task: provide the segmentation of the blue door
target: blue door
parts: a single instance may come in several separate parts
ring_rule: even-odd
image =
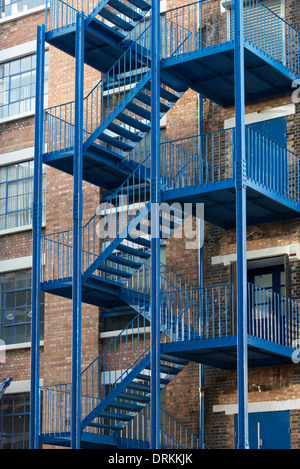
[[[281,117],[246,125],[245,135],[246,139],[245,144],[246,151],[247,173],[248,177],[270,189],[274,190],[281,195],[285,195],[288,188],[288,152],[286,151],[287,143],[287,121],[286,117]]]
[[[249,413],[249,441],[250,449],[291,449],[290,422],[290,411],[274,411],[276,412],[271,412]],[[236,435],[237,433],[237,414],[235,417],[235,421]],[[236,448],[237,446],[237,439],[236,441]]]

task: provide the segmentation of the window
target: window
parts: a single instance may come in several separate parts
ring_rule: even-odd
[[[0,168],[0,230],[11,229],[17,227],[32,225],[33,182],[34,164],[33,160],[1,167]],[[43,165],[43,220],[45,216],[46,184],[46,177],[45,179],[46,170]]]
[[[45,5],[45,0],[0,0],[0,18],[8,17],[12,15],[17,15],[15,14],[23,13],[31,9],[35,8],[39,6]]]
[[[30,437],[29,433],[30,413],[30,393],[23,393],[12,395],[4,394],[4,395],[1,401],[1,415],[0,438],[0,448],[5,449],[29,449],[29,441]]]
[[[32,283],[31,276],[31,269],[26,269],[13,272],[9,272],[0,274],[0,339],[4,341],[5,345],[24,343],[31,341],[31,319],[32,311],[31,288]],[[41,296],[41,340],[43,340],[44,308],[44,294],[42,291]]]
[[[0,64],[0,118],[5,118],[35,110],[35,95],[36,73],[36,54],[32,54]],[[48,88],[48,51],[45,54],[45,84],[44,105],[47,106]]]

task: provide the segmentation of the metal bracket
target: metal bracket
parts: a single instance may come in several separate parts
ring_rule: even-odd
[[[246,161],[244,160],[240,161],[236,161],[236,182],[237,188],[246,188],[246,174],[247,176],[246,169]]]

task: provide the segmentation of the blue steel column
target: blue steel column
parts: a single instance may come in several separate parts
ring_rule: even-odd
[[[33,204],[33,220],[32,218],[33,232],[32,267],[32,315],[31,338],[31,383],[30,406],[30,449],[38,449],[39,441],[39,425],[40,421],[39,408],[40,407],[39,396],[40,358],[40,299],[41,289],[40,285],[41,281],[41,240],[42,218],[42,166],[43,144],[43,114],[44,92],[44,72],[45,50],[45,25],[37,26],[36,79],[35,121],[34,173]]]
[[[73,292],[72,299],[73,305],[72,342],[72,376],[71,399],[71,448],[75,449],[80,449],[81,409],[81,305],[82,283],[81,249],[82,247],[82,176],[83,154],[83,106],[84,74],[84,13],[77,13],[76,24],[76,47],[75,70],[75,130],[74,153],[74,172],[73,176],[74,180],[73,197]]]
[[[244,9],[243,0],[235,0],[234,10],[235,32],[235,105],[236,127],[236,225],[237,247],[237,320],[238,328],[237,337],[238,343],[237,347],[238,361],[237,365],[238,369],[238,449],[249,449],[248,412],[248,360],[247,337],[247,279],[246,240],[246,186],[245,182],[246,172],[245,149],[245,94],[244,87],[245,83],[244,70]]]
[[[151,384],[151,449],[160,449],[160,225],[159,221],[160,211],[159,207],[160,203],[160,0],[152,0],[151,49]]]
[[[205,380],[204,365],[200,364],[199,367],[199,397],[200,401],[199,410],[199,425],[200,427],[199,436],[201,447],[201,449],[204,449],[204,392],[203,392]],[[204,219],[200,218],[199,223],[199,236],[200,240],[199,255],[199,284],[200,292],[202,295],[202,289],[204,285],[204,258],[203,253],[204,231]],[[203,117],[203,98],[200,93],[198,97],[199,109],[199,123],[198,127],[199,131],[199,156],[201,161],[203,156],[202,153]],[[200,312],[203,317],[203,309],[204,308],[200,307]],[[200,163],[199,171],[202,171],[202,164]],[[201,307],[203,302],[200,302]],[[201,330],[202,333],[202,327]]]

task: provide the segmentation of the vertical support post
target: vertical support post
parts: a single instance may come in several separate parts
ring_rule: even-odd
[[[150,385],[151,389],[151,449],[160,449],[160,219],[160,115],[160,0],[152,0],[151,29],[151,381]]]
[[[234,60],[235,68],[234,72],[235,76],[235,105],[236,127],[236,222],[237,256],[237,318],[238,328],[237,337],[238,396],[238,449],[249,449],[248,412],[248,358],[247,335],[247,285],[246,234],[246,171],[245,148],[245,94],[244,87],[245,83],[244,70],[244,9],[243,0],[235,0],[234,11],[235,33],[235,51]]]
[[[203,313],[203,302],[201,301],[204,283],[204,258],[203,253],[204,231],[204,219],[199,218],[199,240],[200,244],[199,249],[199,282],[200,294],[199,298],[200,304],[200,309],[199,313],[201,314],[200,320],[202,323]],[[205,381],[204,365],[200,364],[199,367],[199,420],[200,431],[199,434],[200,445],[201,445],[200,449],[204,449],[204,394],[203,390]],[[203,127],[203,98],[201,94],[198,95],[199,113],[199,120],[198,124],[199,134],[199,156],[200,160],[199,171],[199,184],[202,180],[200,174],[202,174],[202,151],[203,147],[202,143]],[[201,333],[202,331],[202,324],[201,326]]]
[[[32,219],[33,231],[32,268],[32,314],[31,337],[31,383],[30,406],[30,449],[38,449],[39,443],[40,406],[39,395],[40,359],[40,315],[41,273],[41,240],[42,218],[42,166],[43,144],[43,114],[44,92],[44,74],[45,52],[45,25],[37,26],[36,79],[35,123],[34,169],[33,210],[33,215]]]
[[[76,45],[75,68],[75,127],[74,156],[74,170],[73,177],[74,181],[73,194],[73,285],[72,304],[73,308],[72,329],[72,375],[71,398],[71,449],[80,449],[81,417],[81,305],[82,283],[82,267],[81,263],[82,241],[82,176],[83,154],[83,110],[84,76],[84,15],[81,11],[76,18]]]

